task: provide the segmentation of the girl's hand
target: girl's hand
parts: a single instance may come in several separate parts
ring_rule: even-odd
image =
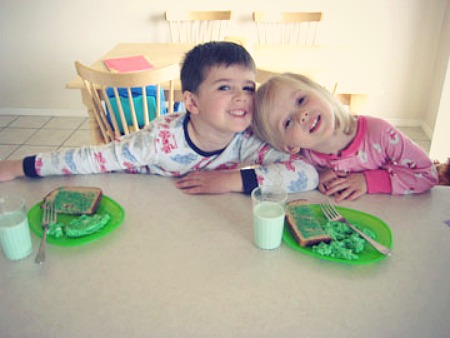
[[[188,194],[219,194],[231,192],[242,192],[243,189],[240,171],[228,170],[230,171],[198,171],[190,173],[176,180],[176,187]]]
[[[337,178],[333,180],[328,182],[324,191],[320,190],[329,197],[334,195],[336,203],[344,200],[354,200],[367,193],[367,186],[364,174],[362,173],[354,173],[352,174],[346,174],[346,176],[339,174]]]
[[[326,170],[319,172],[319,186],[318,184],[319,191],[325,194],[327,191],[330,183],[339,177],[337,172],[336,172],[331,169],[326,169]]]

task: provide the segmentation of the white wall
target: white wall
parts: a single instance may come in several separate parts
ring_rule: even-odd
[[[449,50],[440,48],[443,23],[450,0],[289,0],[279,0],[270,4],[254,0],[230,0],[226,2],[189,0],[191,1],[167,0],[162,2],[145,0],[76,0],[0,0],[0,114],[16,113],[57,114],[72,115],[85,113],[78,91],[65,89],[65,83],[75,76],[74,61],[78,59],[88,64],[93,62],[119,42],[169,42],[168,26],[163,19],[163,12],[167,9],[232,9],[236,14],[231,29],[230,35],[245,35],[248,41],[256,40],[256,30],[251,18],[252,10],[275,10],[321,11],[325,14],[318,41],[326,44],[349,45],[359,48],[371,64],[370,72],[359,75],[382,85],[385,93],[381,96],[371,96],[367,104],[367,113],[409,125],[425,124],[425,129],[433,130],[443,84],[443,71],[436,70],[434,64]],[[430,105],[430,96],[435,103]]]
[[[450,119],[450,58],[447,60],[449,61],[446,74],[444,85],[443,94],[440,101],[433,137],[430,150],[430,157],[444,163],[450,156],[450,139],[449,135]]]

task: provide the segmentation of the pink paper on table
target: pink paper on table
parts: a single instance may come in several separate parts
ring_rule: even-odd
[[[110,71],[127,72],[139,71],[151,69],[155,67],[142,55],[138,55],[136,56],[123,57],[117,58],[105,59],[104,62],[107,67]]]

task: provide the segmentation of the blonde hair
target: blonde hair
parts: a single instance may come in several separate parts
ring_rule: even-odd
[[[334,109],[336,121],[335,127],[337,132],[341,132],[348,135],[352,133],[356,127],[356,118],[348,111],[342,105],[328,90],[309,78],[303,75],[290,73],[285,73],[272,77],[259,87],[255,96],[255,111],[252,126],[255,135],[278,150],[285,151],[283,142],[280,138],[270,127],[268,121],[268,117],[271,111],[275,109],[274,104],[276,96],[279,92],[279,88],[283,85],[288,85],[295,86],[300,83],[311,89],[331,104]]]

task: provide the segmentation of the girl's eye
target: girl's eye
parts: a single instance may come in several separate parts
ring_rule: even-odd
[[[255,92],[255,88],[251,86],[247,86],[243,88],[245,92],[246,91],[253,93]]]
[[[228,85],[223,85],[218,88],[218,89],[222,91],[225,91],[230,90],[231,87]]]
[[[292,125],[292,120],[293,119],[289,118],[284,122],[284,128],[287,129]]]
[[[304,102],[305,104],[306,98],[306,96],[301,96],[301,97],[297,99],[297,105],[301,106]]]

